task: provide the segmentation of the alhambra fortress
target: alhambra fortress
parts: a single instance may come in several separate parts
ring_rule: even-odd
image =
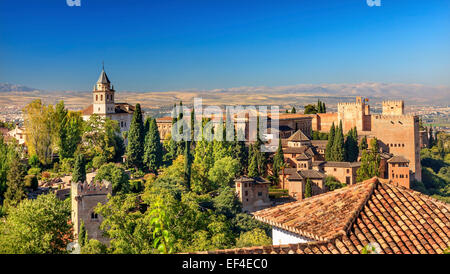
[[[273,246],[257,247],[205,252],[204,253],[244,254],[277,253],[308,253],[312,254],[333,253],[360,253],[366,244],[376,242],[384,253],[442,253],[450,242],[449,216],[450,208],[444,203],[410,189],[412,180],[421,181],[420,149],[427,137],[419,132],[419,116],[405,114],[404,101],[383,101],[381,114],[371,114],[367,98],[356,97],[354,102],[342,102],[337,105],[337,112],[312,114],[280,113],[278,131],[281,141],[285,164],[279,178],[279,187],[288,193],[288,200],[283,202],[275,201],[269,197],[269,181],[262,177],[252,178],[242,176],[234,181],[236,194],[242,205],[242,211],[251,214],[258,220],[271,226]],[[375,137],[378,141],[380,157],[379,176],[362,182],[357,182],[357,170],[361,167],[360,156],[356,162],[334,162],[325,160],[327,140],[312,140],[313,131],[328,133],[331,127],[342,123],[344,134],[356,127],[359,141],[365,136],[368,143]],[[86,182],[67,182],[56,194],[62,198],[71,196],[74,233],[76,238],[83,223],[90,237],[108,245],[109,239],[105,238],[100,228],[102,217],[93,210],[100,203],[105,203],[113,190],[109,182],[94,182],[94,174],[88,174]],[[92,93],[92,104],[82,110],[82,117],[86,120],[94,114],[117,121],[122,132],[129,130],[135,107],[127,103],[115,103],[115,90],[103,69]],[[171,137],[173,117],[162,117],[156,119],[162,142]],[[250,125],[255,116],[248,113],[244,116],[232,116],[235,127],[244,130],[247,141],[250,134]],[[325,184],[325,180],[329,175],[348,187],[330,191]],[[16,138],[21,144],[25,144],[24,128],[17,128],[7,134],[12,138]],[[312,197],[305,198],[306,182],[311,183]],[[272,117],[268,114],[267,121],[268,133],[274,133],[270,127]],[[273,171],[269,160],[268,173]],[[268,158],[273,157],[274,153],[269,153]],[[420,231],[412,235],[411,231]]]

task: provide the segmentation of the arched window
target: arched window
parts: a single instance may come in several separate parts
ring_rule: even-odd
[[[100,96],[100,101],[103,101],[103,95]]]
[[[96,101],[98,101],[98,95],[96,95]]]

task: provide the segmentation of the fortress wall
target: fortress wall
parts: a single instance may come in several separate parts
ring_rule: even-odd
[[[386,151],[395,155],[400,155],[410,160],[410,170],[415,173],[415,177],[417,180],[421,180],[420,151],[420,146],[418,126],[418,117],[410,115],[372,115],[371,122],[371,135],[375,136],[381,142],[380,146]]]
[[[333,122],[337,125],[338,125],[338,113],[319,113],[315,115],[314,114],[312,121],[312,130],[316,131],[325,132],[329,132]]]

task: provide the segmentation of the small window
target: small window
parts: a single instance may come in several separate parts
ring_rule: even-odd
[[[103,101],[103,95],[100,96],[100,101]]]
[[[262,196],[262,192],[258,192],[258,196]]]
[[[248,196],[248,191],[245,191],[245,196]]]
[[[98,214],[94,212],[92,212],[91,215],[91,219],[94,220],[98,219]]]

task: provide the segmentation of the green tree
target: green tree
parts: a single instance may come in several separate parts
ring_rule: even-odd
[[[308,198],[313,196],[312,187],[312,183],[310,179],[309,178],[306,180],[305,187],[304,198]]]
[[[284,163],[284,154],[282,148],[281,138],[279,138],[279,142],[277,150],[273,158],[273,175],[274,175],[277,182],[278,182],[279,177],[279,173],[281,168]]]
[[[336,161],[341,162],[345,160],[344,156],[345,154],[344,143],[344,139],[342,126],[342,122],[341,120],[337,130],[336,131],[333,145],[332,150],[332,157],[333,161]]]
[[[95,239],[91,239],[85,243],[84,246],[81,247],[81,254],[107,254],[107,247],[99,241]]]
[[[25,176],[25,166],[18,157],[14,157],[11,161],[7,173],[7,189],[4,196],[5,196],[4,206],[8,208],[12,207],[16,207],[19,203],[21,201],[26,197],[24,180]]]
[[[334,160],[333,153],[333,147],[335,136],[335,127],[334,122],[333,122],[328,135],[328,140],[325,151],[325,160],[328,161],[332,161]]]
[[[133,116],[128,135],[128,144],[126,153],[127,159],[127,166],[132,167],[139,169],[143,167],[144,143],[144,128],[142,114],[140,104],[136,104]]]
[[[191,183],[192,163],[192,157],[190,151],[190,141],[185,141],[184,158],[184,182],[186,186],[186,187],[189,191],[191,188]]]
[[[160,141],[160,137],[155,118],[150,120],[149,124],[149,128],[145,139],[144,160],[143,158],[144,163],[149,170],[153,172],[157,173],[158,170],[162,163],[163,155],[163,149]]]
[[[54,194],[49,194],[45,195],[39,195],[35,200],[24,200],[15,208],[11,208],[7,217],[4,222],[0,222],[0,253],[17,254],[44,254],[67,253],[66,248],[67,244],[72,241],[72,227],[69,221],[71,212],[69,204],[59,200]]]
[[[291,113],[296,113],[296,108],[293,106],[291,110]]]
[[[246,146],[245,145],[245,141],[242,141],[238,140],[238,132],[235,136],[234,153],[234,157],[239,161],[240,167],[240,174],[245,174],[247,170],[248,164],[248,151]],[[239,133],[239,134],[243,136],[243,133],[241,129]]]
[[[332,176],[327,176],[325,180],[325,186],[329,189],[327,190],[332,191],[343,187],[346,186],[346,185],[342,183],[334,177]]]
[[[366,150],[368,147],[367,139],[366,136],[363,136],[359,145],[359,150],[362,151]]]
[[[104,180],[110,182],[112,186],[112,194],[121,193],[128,193],[130,190],[129,179],[129,175],[125,171],[125,170],[121,165],[113,163],[108,163],[101,166],[97,173],[94,180],[100,182]]]
[[[359,155],[358,141],[357,131],[356,127],[354,127],[348,132],[347,137],[345,143],[345,161],[352,162],[356,162]]]
[[[231,156],[227,156],[214,162],[214,166],[208,171],[208,176],[211,182],[213,190],[220,187],[224,187],[228,186],[232,184],[240,169],[238,160],[231,157]]]
[[[82,182],[82,183],[86,181],[86,166],[85,161],[83,155],[79,154],[78,156],[77,154],[72,174],[72,180],[70,180],[74,183]]]
[[[69,111],[64,117],[61,123],[60,129],[58,133],[59,133],[59,155],[61,159],[67,158],[71,158],[73,157],[78,145],[81,143],[83,133],[84,123],[80,112],[75,112]]]
[[[82,248],[86,243],[87,245],[88,239],[87,231],[86,229],[83,221],[82,220],[80,227],[78,235],[78,243]]]
[[[312,104],[309,104],[305,106],[304,114],[316,114],[318,112],[316,106]]]
[[[362,151],[361,162],[361,167],[357,171],[357,181],[360,182],[371,178],[375,176],[379,176],[380,161],[381,161],[379,153],[379,149],[378,142],[376,138],[371,140],[371,147],[368,151],[367,149]]]
[[[272,238],[268,237],[264,230],[263,230],[259,228],[256,228],[252,230],[247,232],[242,233],[236,242],[236,247],[239,248],[257,246],[267,246],[272,244]]]
[[[258,168],[258,151],[253,147],[256,145],[251,145],[250,150],[249,161],[248,172],[248,176],[252,178],[260,176]]]
[[[120,159],[124,151],[123,140],[120,134],[120,128],[117,121],[94,114],[89,117],[89,120],[84,125],[82,140],[75,153],[76,154],[83,154],[87,163],[95,157],[99,155],[110,161],[116,160]]]

